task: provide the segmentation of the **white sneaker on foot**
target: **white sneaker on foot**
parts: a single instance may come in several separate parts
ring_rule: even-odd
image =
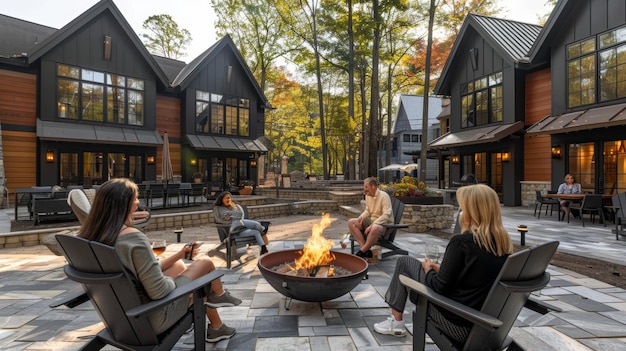
[[[381,334],[391,335],[400,337],[404,337],[406,334],[406,329],[403,321],[396,321],[394,317],[388,317],[386,321],[374,324],[374,330]]]

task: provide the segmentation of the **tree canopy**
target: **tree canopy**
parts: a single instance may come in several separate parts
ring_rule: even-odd
[[[185,54],[184,49],[192,40],[190,32],[186,29],[180,28],[170,15],[164,14],[151,16],[143,22],[143,28],[149,31],[149,34],[142,34],[145,45],[151,53],[168,58],[177,59]]]

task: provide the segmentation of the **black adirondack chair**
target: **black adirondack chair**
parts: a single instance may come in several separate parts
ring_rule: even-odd
[[[394,219],[394,224],[389,224],[382,226],[386,229],[379,237],[377,244],[378,245],[389,250],[382,253],[383,259],[393,255],[407,255],[408,251],[400,248],[394,243],[395,237],[398,229],[410,227],[409,225],[400,223],[402,218],[405,205],[403,202],[394,197],[391,197],[391,202]],[[351,246],[351,252],[353,255],[356,251],[354,238],[350,236]]]
[[[615,228],[616,240],[619,240],[620,235],[622,236],[626,236],[626,231],[624,230],[624,226],[626,223],[626,193],[622,192],[612,196],[612,201],[614,208],[614,218]]]
[[[61,246],[68,263],[63,269],[69,278],[81,284],[105,326],[82,350],[98,350],[109,344],[124,350],[171,350],[180,338],[193,324],[194,334],[195,350],[205,350],[206,316],[204,299],[212,281],[221,277],[223,273],[215,271],[175,289],[167,296],[162,299],[142,304],[136,288],[137,281],[123,266],[113,247],[71,235],[56,235],[57,240]],[[147,317],[150,313],[176,300],[193,293],[193,304],[185,315],[168,330],[160,334],[156,334]],[[63,304],[72,307],[85,300],[79,292],[76,296],[69,296],[49,306],[57,307]]]
[[[216,223],[219,239],[221,244],[210,252],[210,254],[219,256],[226,261],[228,269],[231,269],[233,260],[239,260],[240,258],[237,248],[247,247],[250,245],[258,245],[258,244],[254,236],[246,237],[242,237],[235,235],[231,235],[230,230],[231,224],[226,224]],[[267,233],[270,223],[269,221],[258,221],[265,228],[264,233]],[[248,210],[246,206],[241,205],[243,210],[245,219],[249,218]]]
[[[416,309],[413,313],[413,350],[425,350],[425,335],[428,334],[440,350],[509,350],[523,350],[508,334],[532,292],[539,290],[546,286],[550,280],[550,276],[546,269],[558,246],[559,241],[554,241],[523,250],[509,256],[506,261],[491,289],[480,311],[468,307],[435,292],[428,287],[404,275],[400,275],[400,281],[411,290],[411,300],[416,303]],[[449,338],[427,314],[428,304],[434,304],[467,320],[474,324],[465,342],[461,344]]]

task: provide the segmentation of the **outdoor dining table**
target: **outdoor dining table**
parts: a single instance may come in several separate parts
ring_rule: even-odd
[[[553,199],[565,200],[577,202],[582,202],[582,201],[586,195],[585,193],[582,193],[578,194],[546,194],[545,197]],[[602,194],[602,199],[606,201],[607,199],[611,199],[612,195],[610,194]],[[559,221],[561,221],[561,212],[562,210],[560,206],[558,208],[559,211],[558,216]]]

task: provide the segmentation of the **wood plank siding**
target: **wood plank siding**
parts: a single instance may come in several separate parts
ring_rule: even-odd
[[[526,75],[526,80],[525,93],[526,97],[525,106],[525,120],[526,128],[537,122],[551,113],[551,75],[549,69],[544,69]],[[551,135],[532,135],[524,134],[524,181],[550,181],[552,177],[551,172]]]
[[[170,144],[170,156],[174,175],[181,175],[181,123],[180,119],[181,113],[181,104],[180,99],[171,97],[161,96],[157,96],[156,105],[156,120],[157,130],[161,136],[167,131]],[[158,148],[157,152],[156,169],[156,174],[162,174],[162,148]]]
[[[2,131],[2,146],[5,177],[10,199],[16,188],[35,186],[37,177],[36,168],[37,153],[35,128],[36,124],[37,99],[36,88],[37,80],[36,75],[12,71],[0,70],[0,120]],[[19,131],[29,129],[33,131]]]

